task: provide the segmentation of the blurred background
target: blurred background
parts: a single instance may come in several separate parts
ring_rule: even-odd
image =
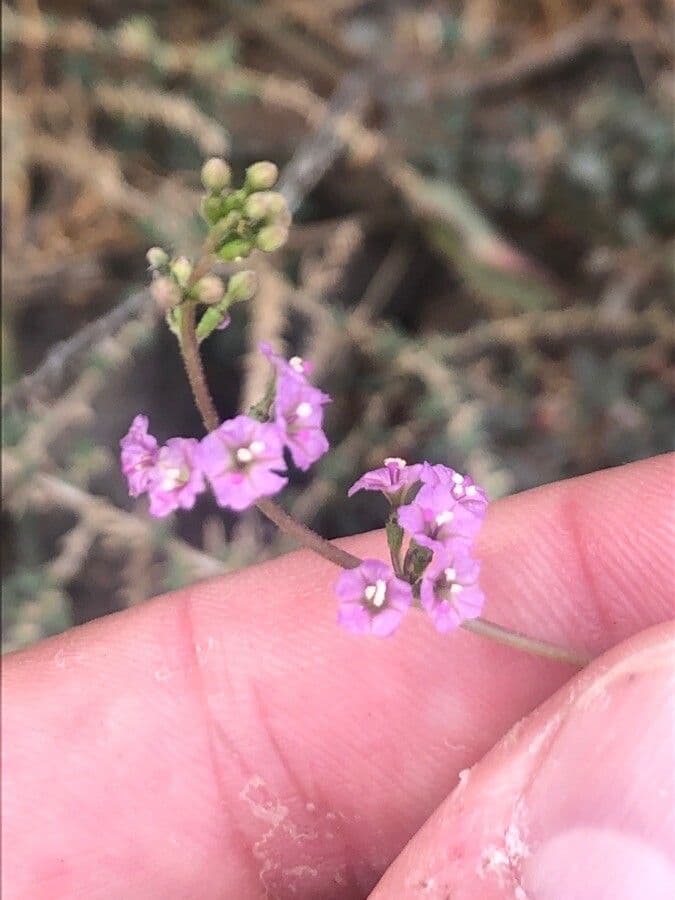
[[[131,2],[22,0],[3,7],[3,605],[5,650],[186,583],[278,554],[287,546],[254,511],[234,519],[204,498],[193,512],[162,523],[148,517],[144,502],[129,500],[118,466],[117,444],[136,412],[145,411],[157,436],[201,435],[172,335],[160,323],[147,293],[146,248],[156,242],[175,252],[194,253],[201,242],[199,167],[208,155],[225,155],[239,175],[253,160],[272,159],[282,168],[281,188],[297,214],[290,242],[282,252],[250,261],[260,276],[259,295],[203,346],[208,374],[222,416],[229,416],[259,396],[266,375],[252,351],[263,338],[316,361],[319,382],[335,397],[326,421],[333,449],[309,474],[295,475],[282,503],[329,538],[381,525],[383,510],[366,494],[347,502],[346,491],[358,474],[390,455],[447,462],[485,483],[492,497],[670,450],[674,431],[673,237],[675,232],[672,4],[634,0],[433,0],[417,2],[326,0]]]

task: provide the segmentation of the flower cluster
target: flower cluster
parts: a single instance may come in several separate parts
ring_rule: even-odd
[[[323,408],[331,399],[308,382],[311,366],[296,356],[288,361],[273,352],[267,344],[260,348],[273,365],[274,377],[264,408],[255,408],[258,416],[240,415],[224,422],[200,441],[189,438],[172,438],[162,447],[148,431],[149,422],[146,416],[138,415],[120,443],[122,469],[128,481],[130,495],[136,497],[147,492],[150,502],[150,514],[163,517],[180,508],[190,509],[209,483],[218,505],[240,511],[246,509],[258,499],[278,493],[287,483],[284,446],[299,469],[306,470],[328,450],[328,443],[322,428]]]
[[[486,514],[488,503],[486,493],[469,478],[444,465],[418,464],[408,466],[403,459],[392,458],[384,460],[384,466],[363,475],[350,489],[349,496],[361,490],[381,492],[392,506],[387,531],[392,565],[367,558],[356,568],[343,572],[335,586],[339,604],[338,622],[352,632],[390,635],[398,626],[409,608],[415,604],[427,612],[439,632],[446,632],[458,627],[463,621],[480,615],[485,599],[478,583],[479,565],[472,553],[472,546]],[[407,540],[407,550],[402,556],[403,546]]]
[[[223,262],[245,258],[256,248],[270,253],[278,249],[286,242],[291,219],[284,197],[281,193],[271,190],[278,178],[278,168],[270,161],[260,161],[248,167],[243,185],[238,190],[231,187],[231,169],[225,160],[215,157],[206,162],[202,169],[202,181],[207,193],[203,199],[201,209],[202,215],[211,230],[217,255]]]

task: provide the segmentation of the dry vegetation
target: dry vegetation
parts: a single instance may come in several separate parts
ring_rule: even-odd
[[[177,585],[278,553],[284,546],[253,512],[234,521],[204,502],[194,513],[160,526],[127,499],[116,463],[116,443],[137,410],[148,411],[157,435],[200,433],[172,338],[158,323],[146,292],[145,249],[154,242],[188,253],[199,245],[198,170],[204,156],[223,153],[239,171],[256,158],[271,158],[283,167],[282,188],[297,217],[290,244],[270,262],[257,258],[261,287],[247,314],[206,344],[206,367],[223,416],[258,395],[263,375],[250,351],[264,337],[316,359],[320,380],[335,398],[327,423],[334,449],[309,477],[296,478],[284,502],[328,537],[376,526],[370,501],[345,501],[345,490],[357,474],[387,454],[448,460],[485,482],[493,496],[663,451],[672,440],[674,170],[671,11],[668,3],[475,0],[391,4],[350,0],[186,3],[20,2],[3,7],[3,296],[3,527],[5,645],[11,648]]]

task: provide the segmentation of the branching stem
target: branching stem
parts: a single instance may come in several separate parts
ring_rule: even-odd
[[[186,372],[195,402],[207,431],[211,431],[219,426],[219,418],[205,378],[196,333],[194,304],[187,302],[181,307],[180,348]],[[521,651],[581,668],[589,662],[590,658],[584,654],[532,638],[481,618],[462,622],[463,629]],[[357,567],[361,563],[361,559],[326,540],[292,517],[269,498],[260,498],[256,504],[257,508],[282,531],[338,567],[349,569]]]

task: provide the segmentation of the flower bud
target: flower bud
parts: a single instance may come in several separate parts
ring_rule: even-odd
[[[222,299],[225,293],[225,286],[221,278],[215,275],[207,275],[200,279],[196,286],[196,296],[200,302],[209,305],[217,303]]]
[[[220,220],[222,213],[222,199],[216,196],[204,196],[201,201],[200,211],[202,216],[207,223],[212,226],[216,224]]]
[[[230,185],[231,177],[231,169],[227,162],[221,158],[217,157],[212,157],[204,163],[201,172],[201,179],[205,188],[211,192],[218,193],[222,191]]]
[[[228,296],[232,302],[246,301],[252,298],[257,290],[257,277],[254,271],[248,270],[243,270],[236,273],[230,277],[227,290]]]
[[[254,221],[260,221],[264,219],[274,219],[287,209],[284,197],[277,192],[269,191],[262,191],[253,194],[247,198],[244,207],[244,214],[250,219]]]
[[[192,265],[186,257],[182,256],[173,260],[170,267],[172,273],[181,287],[186,287],[192,273]]]
[[[264,191],[270,189],[276,183],[278,176],[278,168],[274,163],[267,161],[263,161],[254,164],[247,168],[246,173],[246,185],[253,191]]]
[[[182,298],[182,294],[179,287],[173,279],[167,276],[159,276],[154,278],[150,288],[151,295],[159,307],[159,308],[166,312],[181,303]]]
[[[230,315],[224,310],[217,306],[212,306],[203,314],[196,328],[196,334],[197,338],[200,343],[216,330],[223,330],[228,327],[231,321]]]
[[[250,241],[238,238],[233,238],[222,245],[217,252],[218,257],[222,260],[227,262],[240,259],[249,255],[253,247]]]
[[[146,254],[146,258],[149,265],[152,269],[159,269],[165,267],[169,260],[168,254],[160,247],[155,246],[149,249]]]
[[[266,252],[274,252],[284,245],[288,237],[288,228],[278,224],[271,224],[261,229],[256,237],[256,244],[258,248]]]

